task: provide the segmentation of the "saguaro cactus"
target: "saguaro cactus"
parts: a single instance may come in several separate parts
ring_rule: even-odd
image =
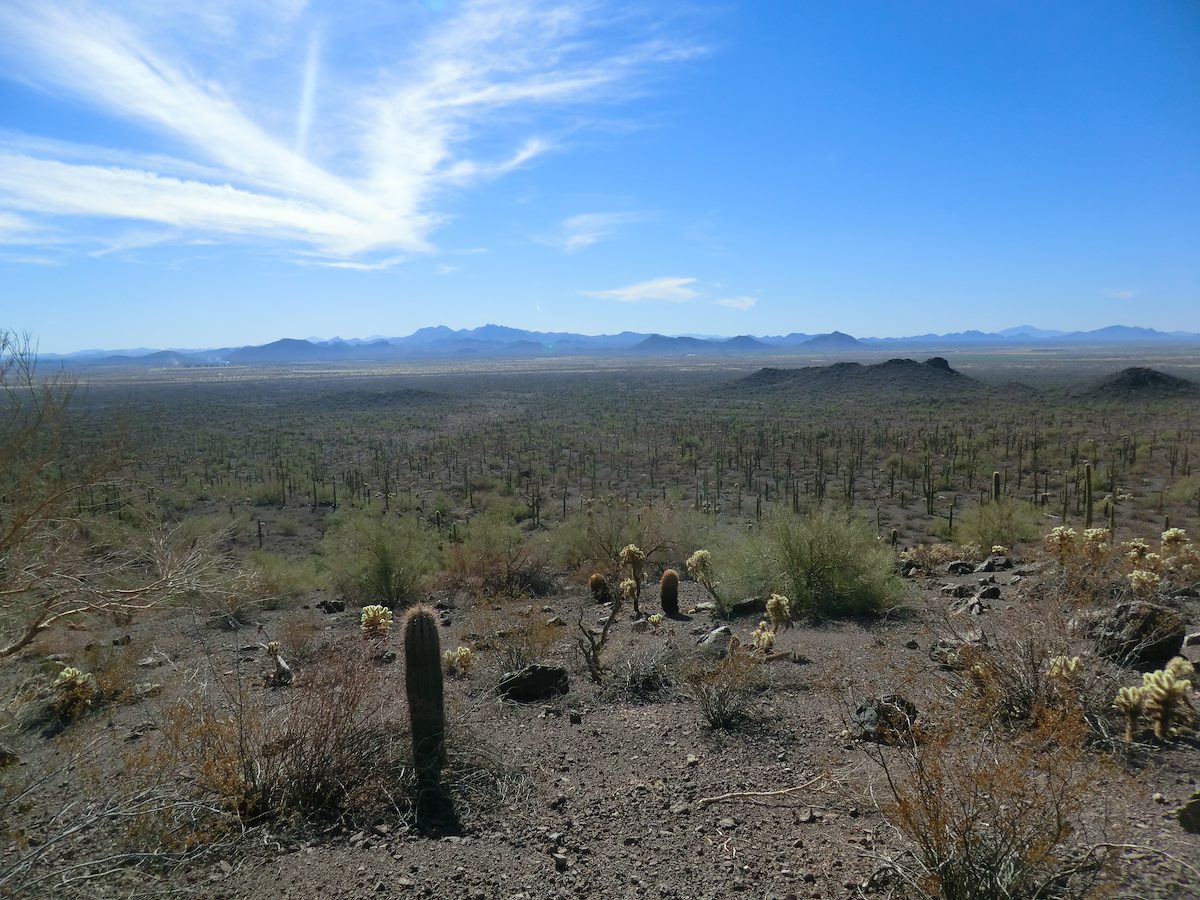
[[[406,691],[409,705],[414,765],[419,779],[423,783],[436,783],[445,760],[445,730],[442,661],[437,621],[433,610],[426,606],[415,606],[406,614],[404,623],[405,667]]]
[[[1084,504],[1085,528],[1091,528],[1093,519],[1092,466],[1090,462],[1084,464]]]
[[[994,471],[992,477],[991,502],[996,503],[1001,499],[1001,475],[999,471]]]

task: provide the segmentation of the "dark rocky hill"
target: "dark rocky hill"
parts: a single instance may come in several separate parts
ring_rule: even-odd
[[[1144,398],[1151,399],[1200,395],[1200,386],[1195,382],[1148,367],[1130,367],[1105,377],[1086,390],[1086,395],[1097,399],[1114,398],[1125,399]]]

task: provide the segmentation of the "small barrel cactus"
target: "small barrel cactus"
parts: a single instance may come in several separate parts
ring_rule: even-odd
[[[442,659],[437,619],[433,610],[421,604],[410,609],[404,618],[405,682],[410,714],[414,767],[422,784],[437,783],[445,759],[444,690],[442,672]]]
[[[670,617],[678,616],[679,612],[678,592],[679,588],[679,580],[678,573],[673,569],[666,569],[663,574],[660,581],[660,597],[663,613]]]
[[[607,603],[610,598],[610,592],[607,580],[603,575],[597,572],[592,574],[588,580],[588,587],[597,603]]]

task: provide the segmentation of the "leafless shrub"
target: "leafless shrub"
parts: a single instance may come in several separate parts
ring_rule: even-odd
[[[954,900],[995,900],[999,898],[1077,898],[1088,897],[1105,874],[1109,856],[1106,843],[1092,840],[1082,812],[1095,806],[1094,794],[1104,769],[1083,747],[1078,729],[1072,725],[1040,728],[1012,742],[982,737],[975,746],[962,740],[962,730],[948,728],[918,744],[907,744],[895,751],[871,746],[867,751],[883,771],[886,790],[880,812],[907,839],[912,852],[886,860],[890,868],[901,876],[906,895]]]

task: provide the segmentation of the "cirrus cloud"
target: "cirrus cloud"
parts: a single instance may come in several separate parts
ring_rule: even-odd
[[[91,4],[65,0],[10,0],[0,5],[0,74],[58,102],[80,105],[104,121],[104,148],[12,131],[0,135],[0,242],[7,234],[52,226],[61,243],[110,244],[113,230],[151,225],[171,239],[265,244],[301,261],[376,263],[431,250],[431,233],[446,220],[446,198],[532,164],[561,145],[559,134],[578,126],[580,108],[619,101],[640,92],[652,71],[701,54],[699,47],[655,34],[647,18],[613,16],[597,0],[466,0],[447,12],[367,1],[348,10],[330,0],[214,1],[206,4],[128,0]],[[598,219],[575,222],[566,249],[594,244],[617,222]]]
[[[698,280],[694,277],[661,277],[614,289],[581,291],[586,296],[601,299],[609,299],[625,303],[635,303],[653,301],[680,303],[695,299],[698,293],[689,286]]]

